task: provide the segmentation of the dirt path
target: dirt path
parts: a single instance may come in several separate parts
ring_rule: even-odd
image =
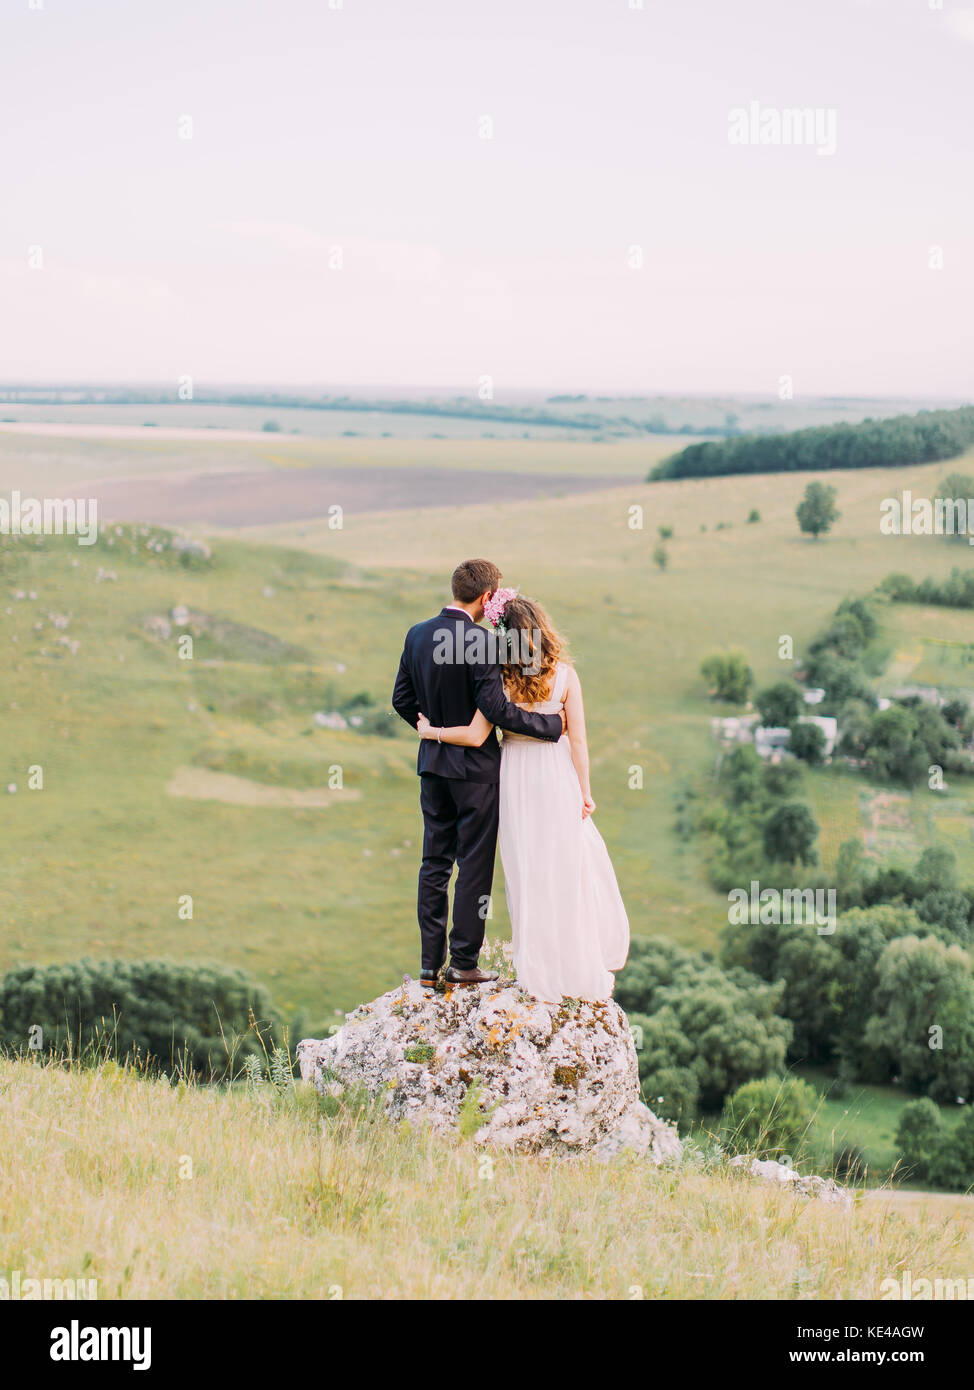
[[[266,785],[238,776],[190,766],[179,767],[165,789],[168,795],[195,800],[214,801],[243,806],[301,809],[329,807],[340,802],[361,799],[361,792],[356,789],[333,790],[328,788],[314,788],[300,789]]]
[[[933,1193],[924,1191],[898,1188],[868,1189],[864,1194],[865,1199],[874,1202],[882,1201],[906,1213],[917,1215],[925,1214],[957,1221],[971,1227],[974,1235],[974,1194]]]

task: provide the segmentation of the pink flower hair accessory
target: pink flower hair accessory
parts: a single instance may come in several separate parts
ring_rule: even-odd
[[[509,588],[498,588],[484,604],[484,615],[494,628],[503,630],[504,625],[503,620],[506,607],[509,602],[518,595],[518,590]]]

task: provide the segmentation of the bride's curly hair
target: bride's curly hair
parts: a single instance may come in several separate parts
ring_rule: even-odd
[[[522,659],[501,664],[502,677],[509,700],[530,705],[550,698],[554,683],[555,667],[559,660],[567,660],[567,644],[552,624],[544,608],[534,600],[518,595],[507,603],[504,610],[504,625],[514,636],[514,654]],[[529,664],[533,670],[524,669]]]

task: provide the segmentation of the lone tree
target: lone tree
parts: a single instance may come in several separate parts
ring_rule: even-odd
[[[753,685],[753,673],[743,652],[730,651],[725,653],[711,653],[701,664],[701,674],[708,683],[715,698],[731,703],[745,703]]]
[[[789,751],[793,753],[795,757],[812,765],[821,765],[825,758],[826,737],[822,728],[814,723],[803,723],[796,720],[790,727]]]
[[[948,505],[947,516],[951,516],[949,505],[961,499],[966,499],[974,497],[974,478],[960,473],[952,473],[946,477],[937,489],[936,498],[937,502],[946,501]],[[948,532],[948,537],[953,540],[966,538],[963,531],[959,526],[952,535]],[[953,518],[956,527],[956,513]]]
[[[763,829],[763,848],[767,859],[773,862],[791,864],[799,862],[806,864],[816,864],[818,857],[814,847],[814,842],[818,835],[818,826],[808,806],[803,803],[791,801],[783,803],[773,811],[765,822]]]
[[[895,1141],[910,1176],[919,1181],[929,1181],[931,1167],[943,1138],[943,1125],[939,1109],[928,1096],[908,1103],[901,1111]]]
[[[801,691],[792,681],[781,680],[759,692],[755,700],[761,715],[763,725],[771,727],[787,727],[800,715],[804,703]]]
[[[808,484],[802,500],[796,509],[796,514],[802,533],[811,533],[816,540],[820,534],[829,532],[832,525],[840,516],[835,504],[836,488],[817,481]]]

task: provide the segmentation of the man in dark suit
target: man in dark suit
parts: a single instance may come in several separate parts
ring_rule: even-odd
[[[420,740],[417,761],[424,826],[423,854],[418,887],[418,915],[422,945],[421,984],[433,989],[447,950],[448,886],[455,861],[459,866],[454,898],[448,983],[476,984],[497,978],[477,968],[493,876],[499,805],[500,746],[493,728],[482,746],[470,747]],[[407,632],[392,699],[393,709],[415,729],[421,711],[437,726],[468,725],[478,708],[495,727],[555,742],[565,730],[564,714],[546,715],[525,711],[506,699],[498,661],[485,660],[468,637],[484,614],[484,605],[501,583],[501,571],[488,560],[463,561],[452,575],[453,603]]]

